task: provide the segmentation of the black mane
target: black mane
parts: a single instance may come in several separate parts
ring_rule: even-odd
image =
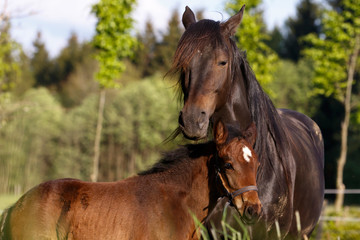
[[[245,84],[248,93],[247,97],[252,119],[255,122],[257,130],[257,136],[254,150],[257,152],[260,162],[264,161],[264,160],[272,162],[279,156],[279,159],[283,168],[286,180],[289,187],[290,181],[289,177],[290,173],[288,172],[290,168],[287,164],[287,160],[291,156],[289,143],[279,114],[268,95],[264,92],[257,79],[246,58],[246,54],[238,49],[235,42],[230,38],[230,43],[233,49],[234,56],[233,67],[234,71],[233,74],[238,75],[242,74],[244,76]],[[269,133],[277,147],[275,151],[273,149],[269,149],[267,144]],[[262,174],[262,167],[260,165],[258,174]]]
[[[216,147],[214,142],[210,140],[210,142],[198,144],[190,144],[182,146],[175,150],[164,153],[160,161],[156,163],[149,169],[138,173],[138,175],[147,175],[164,172],[174,168],[174,167],[186,165],[190,165],[194,160],[202,156],[209,156],[216,153]]]

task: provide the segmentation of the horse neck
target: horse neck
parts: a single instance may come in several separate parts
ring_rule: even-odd
[[[220,119],[225,123],[235,123],[239,124],[241,131],[244,131],[252,122],[251,112],[249,107],[248,100],[247,88],[244,74],[243,73],[240,68],[240,64],[236,58],[232,67],[232,71],[231,77],[227,80],[231,82],[231,86],[229,96],[225,105],[215,112],[213,116],[214,118],[214,122],[216,122]]]

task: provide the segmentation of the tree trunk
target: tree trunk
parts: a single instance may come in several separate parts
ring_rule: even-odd
[[[99,166],[100,149],[101,137],[102,128],[103,122],[103,118],[105,102],[106,97],[105,90],[106,89],[102,89],[100,92],[99,101],[98,118],[97,123],[95,140],[94,147],[93,167],[93,172],[91,175],[91,181],[95,182],[98,180]]]
[[[348,75],[347,84],[344,102],[345,114],[344,119],[341,126],[341,149],[340,156],[337,163],[337,173],[336,186],[339,191],[336,196],[335,203],[335,211],[340,212],[343,205],[344,199],[344,192],[345,186],[343,182],[343,172],[346,161],[347,153],[347,149],[348,131],[350,118],[351,108],[351,94],[357,59],[359,55],[360,41],[360,36],[356,36],[354,48],[352,55],[351,55],[348,67]]]

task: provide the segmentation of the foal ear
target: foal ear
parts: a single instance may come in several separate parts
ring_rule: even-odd
[[[191,24],[192,24],[196,22],[196,19],[194,14],[192,10],[187,6],[186,7],[182,17],[182,22],[186,30]]]
[[[254,146],[256,141],[257,131],[256,126],[254,122],[253,121],[243,133],[245,139],[252,147]]]
[[[215,143],[218,145],[223,144],[225,143],[228,136],[228,131],[226,127],[222,122],[223,121],[220,121],[216,124],[215,129],[214,135],[215,139]]]
[[[239,25],[240,25],[243,15],[245,7],[245,4],[244,4],[238,13],[233,16],[225,22],[221,24],[221,32],[226,36],[231,37],[229,36],[234,36]]]

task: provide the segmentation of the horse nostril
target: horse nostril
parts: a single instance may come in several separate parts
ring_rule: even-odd
[[[254,220],[258,218],[259,217],[258,214],[254,208],[255,207],[250,206],[246,208],[244,212],[245,218],[249,220]]]
[[[247,207],[245,215],[246,214],[249,218],[253,218],[252,217],[254,213],[254,209],[251,207]]]
[[[206,119],[207,121],[206,116],[206,112],[202,111],[198,122],[198,125],[200,129],[203,129],[206,124]]]
[[[184,124],[182,115],[182,111],[180,111],[179,115],[178,122],[181,127],[184,127]]]

